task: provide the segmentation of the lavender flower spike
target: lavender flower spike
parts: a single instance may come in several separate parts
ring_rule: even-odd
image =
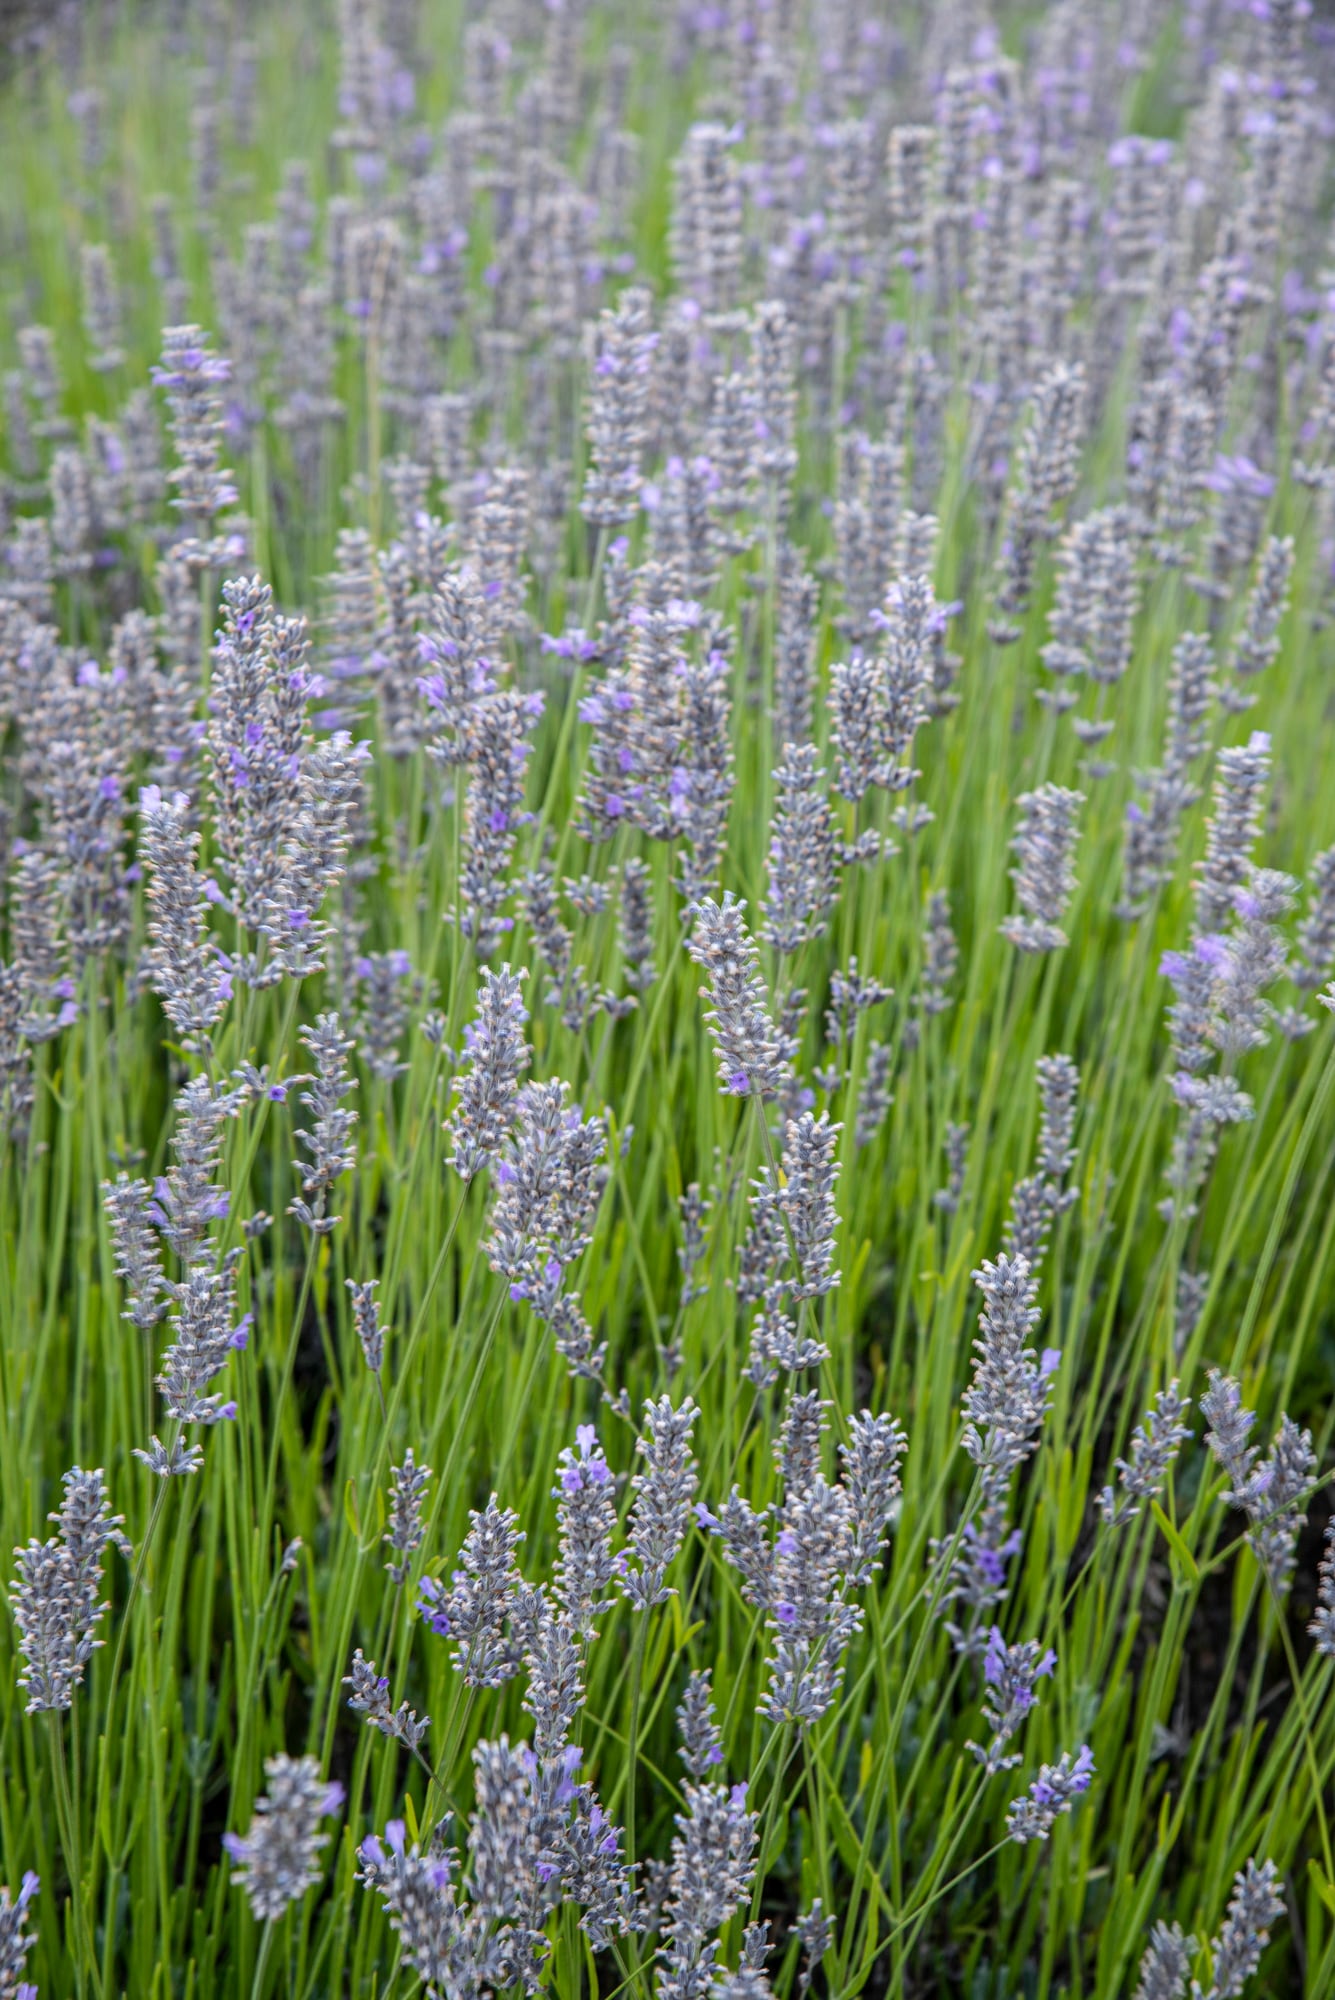
[[[1257,1417],[1242,1405],[1238,1383],[1211,1370],[1208,1391],[1199,1404],[1211,1427],[1205,1436],[1208,1447],[1230,1476],[1230,1503],[1246,1512],[1252,1525],[1246,1538],[1263,1566],[1272,1589],[1278,1596],[1286,1587],[1292,1572],[1297,1537],[1305,1519],[1297,1508],[1318,1466],[1309,1434],[1283,1414],[1269,1455],[1259,1467],[1255,1465],[1256,1448],[1246,1442]]]
[[[985,1652],[983,1709],[992,1730],[991,1740],[985,1748],[972,1743],[968,1746],[989,1774],[1016,1766],[1020,1760],[1018,1753],[1004,1754],[1005,1748],[1037,1701],[1036,1682],[1055,1671],[1057,1659],[1051,1648],[1043,1654],[1034,1640],[1009,1647],[999,1629],[993,1626]]]
[[[522,1659],[517,1641],[510,1635],[526,1600],[526,1589],[516,1563],[516,1552],[525,1538],[511,1509],[500,1509],[493,1494],[483,1512],[470,1512],[470,1523],[448,1591],[432,1577],[421,1578],[418,1609],[435,1634],[451,1639],[453,1664],[469,1687],[500,1687],[518,1671]]]
[[[245,1891],[257,1921],[276,1919],[321,1878],[319,1852],[329,1837],[319,1831],[319,1819],[338,1810],[345,1796],[342,1784],[323,1782],[315,1757],[292,1759],[280,1754],[265,1761],[269,1790],[258,1802],[248,1835],[224,1834],[223,1845],[237,1867],[232,1880]]]
[[[1318,1573],[1318,1601],[1314,1619],[1307,1629],[1315,1641],[1315,1650],[1327,1657],[1335,1657],[1335,1516],[1327,1526],[1325,1551]]]
[[[380,1321],[378,1301],[375,1296],[379,1281],[374,1279],[361,1283],[349,1278],[345,1280],[345,1286],[350,1295],[356,1329],[368,1370],[378,1377],[383,1366],[385,1330]]]
[[[168,1019],[192,1048],[204,1040],[226,1003],[230,987],[216,953],[210,949],[205,885],[194,865],[201,835],[190,828],[190,802],[183,792],[166,799],[155,785],[142,791],[140,846],[148,876],[150,974]]]
[[[963,1441],[966,1452],[980,1468],[1006,1475],[1018,1467],[1034,1448],[1034,1441],[1046,1413],[1049,1379],[1057,1357],[1037,1359],[1025,1342],[1040,1316],[1034,1304],[1035,1286],[1024,1258],[1010,1259],[1003,1252],[994,1265],[986,1262],[972,1276],[984,1295],[985,1306],[979,1322],[983,1337],[975,1342],[975,1377],[963,1400],[967,1422]]]
[[[531,1060],[522,1027],[527,1016],[522,1003],[521,978],[505,964],[496,972],[483,968],[476,1018],[465,1032],[465,1068],[456,1083],[457,1100],[449,1126],[453,1139],[453,1166],[466,1182],[495,1160],[516,1119],[519,1079]]]
[[[411,1751],[419,1748],[427,1733],[430,1717],[419,1719],[405,1701],[396,1709],[390,1704],[388,1679],[378,1675],[374,1662],[368,1662],[359,1647],[354,1653],[349,1674],[342,1683],[351,1689],[348,1700],[349,1707],[365,1716],[367,1724],[386,1736],[399,1740]]]
[[[1047,783],[1034,792],[1023,794],[1018,801],[1022,816],[1011,846],[1017,857],[1017,866],[1011,871],[1023,915],[1008,917],[1000,927],[1003,935],[1021,951],[1039,953],[1065,946],[1068,938],[1060,926],[1076,884],[1072,860],[1077,834],[1076,819],[1084,795]]]
[[[29,1870],[24,1875],[17,1896],[12,1898],[8,1886],[0,1886],[0,1995],[5,2000],[37,2000],[37,1988],[21,1978],[27,1957],[37,1940],[34,1935],[26,1933],[27,1912],[40,1887],[39,1877]]]
[[[1256,1971],[1269,1936],[1269,1928],[1286,1910],[1276,1865],[1267,1859],[1259,1866],[1249,1858],[1244,1869],[1238,1872],[1225,1921],[1211,1946],[1212,1981],[1202,2000],[1233,2000]]]
[[[1246,884],[1252,847],[1259,831],[1264,794],[1270,773],[1270,736],[1256,731],[1246,745],[1220,750],[1204,858],[1199,868],[1196,892],[1196,923],[1201,934],[1214,932],[1233,915],[1235,891]]]
[[[1027,1793],[1012,1803],[1007,1812],[1007,1830],[1010,1838],[1021,1844],[1031,1840],[1046,1840],[1059,1817],[1071,1810],[1077,1798],[1089,1789],[1094,1775],[1094,1759],[1088,1746],[1083,1746],[1074,1757],[1064,1752],[1056,1766],[1043,1766]]]
[[[629,1544],[639,1560],[639,1569],[626,1568],[620,1579],[625,1595],[638,1610],[664,1602],[673,1593],[663,1579],[681,1544],[691,1519],[691,1504],[697,1485],[697,1471],[689,1446],[690,1431],[699,1412],[689,1397],[675,1411],[666,1395],[645,1409],[645,1434],[636,1443],[645,1465],[632,1482],[636,1497],[631,1510],[628,1533]]]
[[[395,1586],[401,1586],[407,1577],[413,1555],[423,1542],[422,1507],[426,1486],[432,1475],[430,1467],[418,1465],[410,1447],[405,1453],[403,1464],[392,1468],[388,1530],[381,1539],[392,1550],[392,1558],[385,1565]]]
[[[26,1713],[68,1710],[93,1653],[103,1642],[93,1635],[107,1606],[97,1600],[105,1548],[113,1543],[128,1555],[130,1546],[120,1531],[123,1517],[111,1515],[102,1471],[85,1472],[76,1466],[64,1475],[64,1499],[59,1510],[47,1517],[60,1528],[60,1536],[18,1551],[18,1577],[11,1591],[11,1603],[19,1633],[19,1651],[25,1663],[18,1683],[28,1694]]]
[[[1133,1434],[1130,1461],[1118,1459],[1116,1463],[1125,1497],[1120,1503],[1115,1500],[1112,1485],[1106,1486],[1097,1501],[1103,1520],[1114,1528],[1135,1517],[1140,1512],[1138,1501],[1155,1498],[1161,1492],[1179,1447],[1193,1432],[1181,1421],[1190,1406],[1189,1399],[1180,1395],[1176,1379],[1156,1396],[1155,1405]]]
[[[356,1086],[356,1079],[349,1074],[348,1058],[356,1044],[344,1035],[337,1012],[321,1013],[314,1025],[303,1029],[300,1037],[317,1062],[315,1075],[304,1079],[308,1087],[300,1095],[300,1103],[312,1113],[311,1129],[296,1132],[310,1156],[309,1161],[297,1163],[303,1193],[289,1205],[290,1212],[315,1235],[328,1235],[339,1218],[326,1212],[328,1198],[336,1182],[357,1164],[353,1136],[358,1114],[342,1103]]]
[[[1180,1927],[1159,1922],[1153,1926],[1148,1947],[1141,1961],[1139,1983],[1133,2000],[1182,2000],[1197,1944],[1195,1937],[1184,1937]]]
[[[593,331],[592,388],[589,421],[590,460],[580,512],[592,525],[603,528],[632,519],[639,505],[640,463],[645,441],[652,357],[659,336],[650,329],[651,298],[647,289],[635,287],[623,293],[614,311],[605,311]]]
[[[705,1017],[714,1034],[720,1080],[725,1090],[734,1095],[772,1098],[780,1092],[785,1072],[779,1041],[768,1008],[760,973],[756,947],[744,923],[743,903],[726,891],[721,905],[706,896],[698,906],[694,929],[687,946],[689,954],[706,972],[710,981],[707,992],[714,1004]]]

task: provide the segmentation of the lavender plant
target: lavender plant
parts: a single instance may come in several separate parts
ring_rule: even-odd
[[[1335,1155],[1335,823],[1329,690],[1335,497],[1335,314],[1329,284],[1331,38],[1306,6],[648,7],[640,0],[462,10],[435,0],[305,0],[267,11],[179,4],[33,10],[0,75],[0,1498],[11,1561],[0,1655],[0,1994],[248,2000],[610,1993],[684,2000],[1018,1993],[1140,1998],[1335,1991],[1330,1165]]]

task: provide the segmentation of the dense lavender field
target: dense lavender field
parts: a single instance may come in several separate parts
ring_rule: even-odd
[[[1335,1017],[1335,282],[1330,231],[1335,29],[1301,0],[1070,0],[1046,8],[857,0],[296,0],[122,5],[33,8],[0,80],[0,864],[0,1491],[9,1611],[0,1629],[0,2000],[456,2000],[544,1991],[562,2000],[1335,1995]]]

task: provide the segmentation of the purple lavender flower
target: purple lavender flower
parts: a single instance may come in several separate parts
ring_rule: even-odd
[[[234,1864],[233,1882],[245,1891],[257,1921],[277,1919],[322,1877],[319,1852],[329,1837],[318,1830],[320,1819],[340,1809],[345,1796],[343,1785],[322,1781],[316,1758],[291,1759],[280,1754],[265,1761],[269,1790],[258,1802],[248,1835],[224,1834],[223,1843]]]
[[[682,1543],[692,1516],[692,1502],[698,1475],[688,1442],[698,1409],[688,1396],[676,1410],[666,1396],[645,1406],[645,1432],[636,1442],[645,1467],[631,1480],[635,1496],[627,1528],[628,1547],[638,1560],[637,1569],[626,1565],[620,1576],[621,1587],[637,1610],[664,1602],[673,1592],[665,1583],[666,1572]]]
[[[18,1684],[27,1694],[26,1713],[69,1710],[93,1653],[103,1642],[94,1635],[107,1605],[98,1601],[106,1546],[114,1545],[128,1556],[130,1547],[121,1531],[124,1517],[112,1514],[102,1471],[85,1472],[76,1466],[64,1475],[62,1506],[48,1517],[59,1529],[59,1536],[17,1551],[18,1575],[9,1595],[19,1635],[18,1649],[23,1661]]]
[[[1007,1835],[1019,1844],[1047,1839],[1058,1818],[1071,1810],[1077,1798],[1090,1789],[1094,1773],[1094,1759],[1088,1746],[1083,1746],[1073,1758],[1070,1753],[1063,1753],[1057,1765],[1044,1765],[1027,1793],[1012,1803],[1007,1812]]]
[[[987,1748],[973,1744],[969,1746],[988,1774],[1016,1766],[1020,1760],[1018,1753],[1004,1754],[1005,1748],[1037,1702],[1036,1682],[1055,1671],[1058,1656],[1050,1649],[1043,1653],[1033,1640],[1009,1647],[999,1629],[993,1626],[983,1655],[984,1681],[983,1709],[993,1733]]]
[[[1019,863],[1011,872],[1023,915],[1007,918],[1000,927],[1004,937],[1025,952],[1045,952],[1065,946],[1068,938],[1060,926],[1075,886],[1073,857],[1077,836],[1077,817],[1084,795],[1047,783],[1034,792],[1023,794],[1018,801],[1022,815],[1011,845]]]
[[[714,1004],[705,1017],[714,1034],[720,1082],[728,1094],[766,1098],[778,1095],[785,1071],[760,976],[757,950],[744,924],[744,904],[725,891],[721,905],[708,896],[700,902],[687,950],[710,978],[709,994]]]
[[[37,1941],[36,1936],[26,1931],[27,1913],[40,1888],[39,1878],[33,1871],[26,1871],[17,1895],[12,1897],[8,1886],[0,1886],[0,1993],[13,2000],[37,2000],[37,1987],[21,1978],[27,1957]]]
[[[640,481],[640,460],[644,448],[652,359],[658,336],[649,329],[650,296],[646,290],[633,287],[623,293],[614,311],[605,311],[593,331],[589,427],[590,457],[581,509],[585,519],[600,529],[631,520],[637,509]]]

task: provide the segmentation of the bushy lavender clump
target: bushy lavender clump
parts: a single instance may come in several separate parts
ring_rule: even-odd
[[[3,1716],[11,1848],[48,1783],[60,1847],[34,1946],[35,1877],[0,1895],[0,1992],[123,1986],[173,1953],[211,1743],[247,1809],[245,1755],[284,1740],[295,1674],[329,1743],[347,1699],[379,1808],[349,1838],[404,1975],[453,2000],[566,1985],[585,1960],[673,2000],[742,2000],[952,1974],[958,1902],[1020,1988],[1052,1972],[1023,1909],[1055,1909],[1083,1867],[1108,1922],[1065,1930],[1058,1973],[1085,1991],[1147,1944],[1137,2000],[1239,1994],[1314,1840],[1335,1628],[1335,1529],[1315,1578],[1299,1573],[1299,1532],[1320,1472],[1308,1430],[1323,1289],[1335,878],[1320,729],[1335,596],[1335,362],[1321,150],[1331,51],[1304,3],[1195,8],[1165,37],[1155,8],[1002,10],[751,7],[466,9],[450,28],[448,116],[425,118],[419,0],[339,0],[334,127],[261,18],[229,41],[214,6],[143,24],[132,69],[68,7],[18,56],[0,210],[22,325],[0,385],[0,1153],[4,1496],[42,1491],[64,1431],[128,1460],[144,1537],[109,1672],[94,1673],[107,1542],[124,1544],[100,1474],[69,1473],[55,1536],[15,1552],[16,1666],[47,1732]],[[1183,1690],[1147,1750],[1179,1765],[1178,1868],[1156,1888],[1153,1773],[1051,1835],[1131,1743],[1145,1660],[1123,1647],[1127,1700],[1092,1699],[1073,1637],[1104,1654],[1157,1610],[1158,1535],[1214,1457],[1272,1597],[1294,1590],[1318,1654],[1245,1757],[1249,1815],[1283,1834],[1274,1862],[1248,1862],[1213,1945],[1166,1920],[1219,1872],[1190,1795],[1196,1639],[1170,1619],[1154,1671]],[[237,1904],[199,1962],[204,1983],[383,1979],[317,1884],[332,1793],[313,1759],[277,1759],[250,1832],[226,1839],[264,1940]],[[178,90],[191,101],[160,163],[176,195],[139,185],[146,94]],[[437,1762],[413,1661],[431,1634],[457,1678]],[[1238,1713],[1210,1720],[1214,1820],[1237,1818]],[[664,1702],[678,1706],[685,1784],[647,1818]],[[1289,1407],[1267,1448],[1218,1345],[1263,1408],[1273,1339]],[[961,1286],[992,1230],[977,1342],[958,1341]],[[74,290],[40,249],[57,183]],[[142,1769],[153,1852],[117,1830]],[[1182,1382],[1201,1361],[1206,1444],[1195,1443]],[[914,1443],[851,1395],[916,1410]],[[990,1875],[977,1858],[1000,1831],[1027,1850]],[[228,1372],[249,1343],[261,1363],[238,1410]],[[971,1709],[973,1783],[949,1777]],[[1123,129],[1171,106],[1173,138]],[[167,320],[150,388],[142,332]]]
[[[589,1785],[576,1782],[577,1756],[555,1771],[545,1768],[524,1743],[512,1746],[505,1736],[474,1749],[477,1806],[469,1825],[467,1874],[461,1870],[459,1854],[438,1837],[427,1846],[407,1844],[403,1822],[389,1822],[384,1840],[372,1834],[360,1846],[361,1882],[378,1893],[399,1936],[404,1960],[428,1982],[498,1987],[518,1982],[535,1986],[547,1953],[541,1925],[563,1899],[584,1905],[580,1921],[596,1949],[628,1924],[628,1894],[618,1838]]]

